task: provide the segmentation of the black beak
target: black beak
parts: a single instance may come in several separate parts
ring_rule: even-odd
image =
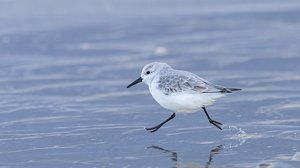
[[[127,88],[131,87],[132,86],[141,82],[142,82],[143,78],[142,80],[142,77],[139,78],[127,86]]]

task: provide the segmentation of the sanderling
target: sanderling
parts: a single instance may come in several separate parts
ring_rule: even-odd
[[[217,85],[214,84],[188,71],[176,70],[167,64],[158,62],[154,62],[149,64],[144,67],[139,78],[127,86],[128,88],[136,84],[141,82],[145,82],[149,87],[150,92],[153,98],[163,107],[174,112],[171,116],[156,126],[149,128],[145,129],[153,132],[157,131],[163,125],[175,117],[175,112],[185,112],[187,113],[196,112],[202,109],[205,113],[210,123],[222,130],[221,123],[212,119],[207,112],[206,106],[211,105],[215,102],[215,100],[235,91],[242,90],[235,88],[229,88]]]

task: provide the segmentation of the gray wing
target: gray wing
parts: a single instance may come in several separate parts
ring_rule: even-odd
[[[192,73],[186,71],[172,70],[165,74],[161,74],[159,78],[158,84],[158,88],[164,92],[164,94],[169,94],[181,92],[185,92],[193,94],[194,93],[212,93],[221,92],[223,88],[223,87],[218,86],[211,83]]]

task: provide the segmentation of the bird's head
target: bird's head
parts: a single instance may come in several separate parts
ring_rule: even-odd
[[[159,62],[152,62],[154,63],[150,63],[145,66],[144,67],[142,70],[141,75],[142,76],[127,86],[127,88],[128,88],[136,84],[141,82],[145,82],[148,86],[150,84],[153,79],[162,69],[166,68],[170,68],[170,66],[168,64]]]

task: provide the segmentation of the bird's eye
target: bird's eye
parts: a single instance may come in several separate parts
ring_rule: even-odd
[[[150,74],[150,71],[147,71],[146,73],[147,75]]]

